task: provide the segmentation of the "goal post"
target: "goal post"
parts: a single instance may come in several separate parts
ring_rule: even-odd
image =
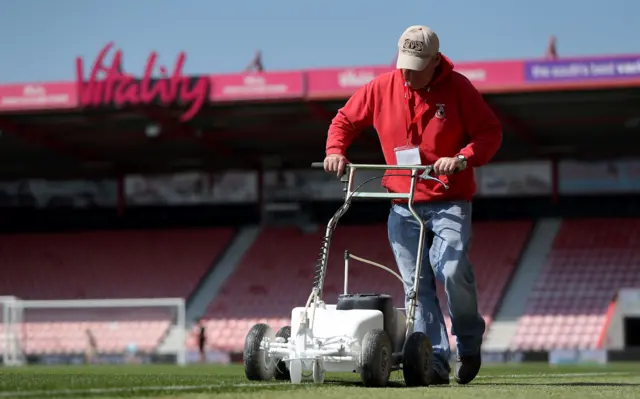
[[[0,297],[0,306],[2,313],[1,345],[3,364],[7,366],[21,365],[32,359],[38,362],[51,363],[127,363],[171,362],[180,365],[186,365],[186,339],[187,329],[185,300],[181,298],[90,299],[44,300],[26,300],[14,297]]]
[[[2,324],[0,327],[0,355],[2,358],[2,364],[6,366],[18,366],[23,365],[25,360],[23,354],[20,349],[20,337],[21,333],[20,328],[22,324],[21,311],[21,307],[17,305],[18,299],[12,296],[0,296],[0,313]]]

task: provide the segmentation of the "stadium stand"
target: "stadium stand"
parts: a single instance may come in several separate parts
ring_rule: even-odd
[[[266,71],[259,50],[243,74],[182,75],[186,52],[179,53],[170,79],[152,77],[157,53],[152,52],[140,74],[122,70],[122,51],[109,42],[95,58],[77,57],[74,81],[1,84],[0,89],[0,213],[6,235],[0,235],[0,294],[36,300],[185,297],[188,318],[198,317],[216,291],[206,311],[207,350],[241,353],[247,332],[254,323],[267,322],[275,329],[288,324],[292,307],[304,304],[309,294],[323,231],[305,233],[294,227],[266,227],[250,250],[224,252],[244,257],[228,279],[211,279],[199,284],[234,236],[235,228],[172,230],[103,231],[111,227],[151,226],[254,225],[324,223],[320,210],[343,197],[335,195],[324,174],[306,173],[311,161],[321,161],[328,122],[356,88],[394,68],[390,65]],[[494,220],[474,223],[474,242],[470,254],[477,278],[481,312],[490,327],[504,325],[509,337],[500,342],[500,349],[544,351],[560,348],[596,348],[605,337],[608,307],[619,288],[640,286],[640,219],[564,220],[547,260],[548,245],[531,261],[536,267],[519,269],[529,285],[520,293],[517,312],[501,312],[506,322],[494,320],[536,220],[554,218],[554,232],[560,217],[640,215],[638,196],[640,77],[637,54],[559,59],[554,37],[544,58],[456,63],[456,67],[487,99],[503,126],[503,144],[491,164],[478,169],[474,220]],[[88,330],[95,336],[100,354],[123,353],[132,343],[139,351],[175,352],[169,311],[142,309],[27,310],[21,325],[22,348],[27,355],[82,353],[87,349]],[[335,302],[343,287],[343,251],[348,248],[356,255],[394,267],[385,225],[365,209],[360,220],[371,224],[341,225],[334,235],[325,294],[327,302]],[[390,293],[399,307],[404,307],[401,283],[382,270],[352,260],[349,291]],[[374,128],[367,130],[354,146],[350,161],[366,163],[384,162]],[[0,353],[14,341],[0,329]],[[61,233],[80,226],[103,230],[99,232]],[[235,262],[230,261],[215,270],[226,276]],[[195,334],[188,336],[188,348],[193,351],[198,347]],[[271,184],[269,174],[276,171],[283,184]],[[440,304],[447,315],[445,296],[438,285]],[[34,356],[30,363],[49,362],[46,356]],[[98,73],[83,73],[91,64]],[[50,234],[19,232],[58,231]],[[624,332],[637,336],[633,327]]]
[[[242,352],[246,333],[256,322],[266,322],[276,329],[289,324],[291,308],[305,302],[310,292],[316,259],[324,231],[307,235],[294,228],[269,228],[263,232],[209,308],[205,317],[207,325],[208,337],[212,350]],[[509,222],[480,222],[474,224],[474,241],[470,256],[475,266],[479,289],[481,312],[489,324],[533,225],[530,221]],[[343,287],[344,250],[348,249],[354,254],[394,268],[393,256],[387,238],[386,224],[377,225],[341,226],[335,231],[330,252],[329,272],[326,279],[324,297],[327,302],[335,302]],[[349,271],[349,292],[375,292],[391,294],[395,298],[396,306],[404,307],[402,285],[383,270],[351,260]],[[197,347],[195,337],[191,337],[187,346],[192,349]],[[445,310],[446,306],[443,294],[439,292],[440,302]]]
[[[3,272],[0,276],[0,295],[12,295],[25,299],[87,299],[189,297],[218,255],[232,239],[235,230],[224,228],[209,229],[81,232],[75,233],[5,235],[0,240],[0,264]],[[86,350],[86,329],[92,330],[101,351],[106,353],[121,352],[132,342],[140,350],[150,350],[157,345],[170,324],[167,311],[152,309],[62,310],[28,310],[24,316],[23,350],[27,353],[77,353]]]
[[[540,277],[530,295],[524,316],[519,320],[517,332],[511,344],[512,349],[529,350],[572,349],[595,349],[605,322],[607,307],[620,288],[640,288],[640,270],[637,266],[640,262],[640,219],[584,219],[564,221],[554,243],[552,251]]]

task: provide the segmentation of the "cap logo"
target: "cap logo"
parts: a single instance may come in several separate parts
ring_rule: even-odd
[[[423,52],[424,50],[424,42],[409,39],[405,39],[402,48],[403,52],[405,52],[414,54],[418,54]]]

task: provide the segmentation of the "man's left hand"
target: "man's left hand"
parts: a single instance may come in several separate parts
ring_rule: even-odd
[[[455,157],[444,157],[437,160],[434,165],[434,175],[450,175],[463,169],[463,162],[459,159]]]

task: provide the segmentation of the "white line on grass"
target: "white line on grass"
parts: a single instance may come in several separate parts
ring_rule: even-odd
[[[287,382],[280,383],[247,383],[225,384],[189,385],[169,386],[144,386],[122,387],[100,388],[76,389],[41,390],[0,392],[0,398],[38,396],[43,397],[71,395],[102,394],[117,393],[131,393],[156,391],[168,393],[170,392],[189,391],[220,388],[227,387],[232,388],[239,387],[257,387],[272,386],[291,385]],[[584,377],[601,376],[626,375],[632,374],[627,372],[586,372],[584,373],[537,373],[505,375],[479,375],[476,379],[491,379],[530,378],[550,378]]]

